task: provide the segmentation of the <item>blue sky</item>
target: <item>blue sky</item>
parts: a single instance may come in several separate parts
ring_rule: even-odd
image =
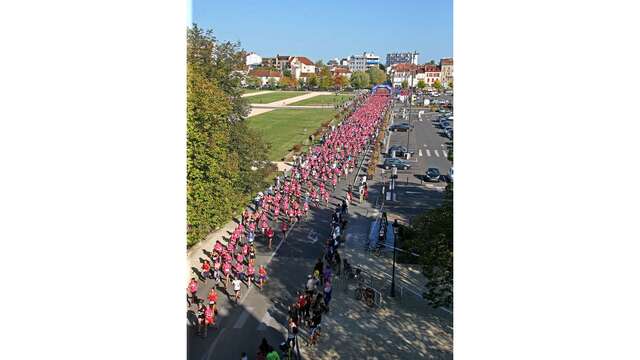
[[[453,17],[452,0],[413,0],[397,2],[390,1],[330,0],[319,1],[289,0],[252,0],[248,1],[192,0],[191,21],[204,28],[212,28],[218,40],[240,41],[244,49],[255,52],[264,57],[277,54],[306,56],[315,61],[321,58],[326,62],[330,58],[343,57],[368,51],[374,52],[384,61],[387,52],[418,50],[420,64],[432,59],[437,61],[441,58],[453,56]]]

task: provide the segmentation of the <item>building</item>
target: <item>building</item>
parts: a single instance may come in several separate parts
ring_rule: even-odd
[[[333,77],[340,76],[344,76],[350,79],[352,74],[348,67],[336,67],[330,70]]]
[[[377,67],[380,63],[380,58],[376,55],[372,53],[366,53],[366,52],[361,55],[353,55],[349,57],[348,62],[348,67],[351,72],[360,71],[365,71],[371,67]]]
[[[261,66],[263,61],[262,57],[252,52],[253,53],[249,53],[246,57],[246,65],[251,69]]]
[[[248,76],[253,76],[259,78],[261,81],[261,86],[265,86],[268,83],[269,79],[273,79],[277,82],[279,82],[282,77],[282,73],[276,71],[264,69],[254,69],[249,72]]]
[[[441,81],[444,85],[448,87],[453,81],[453,58],[444,58],[440,60],[441,76]]]
[[[401,53],[388,53],[386,56],[386,66],[388,67],[392,65],[404,63],[408,63],[416,65],[418,64],[418,57],[419,53],[415,52],[403,52]]]
[[[349,64],[349,59],[347,58],[343,58],[339,61],[339,65],[342,66],[348,66]]]
[[[423,66],[423,70],[425,75],[425,83],[430,87],[434,84],[436,80],[439,80],[441,84],[442,83],[441,76],[441,71],[440,66],[431,64],[427,64]]]
[[[305,57],[301,56],[298,56],[290,58],[288,68],[291,72],[292,77],[296,79],[300,78],[302,74],[308,74],[315,73],[316,69],[315,64],[309,59]]]
[[[333,58],[328,61],[326,65],[330,67],[334,67],[340,65],[339,60],[337,58]]]

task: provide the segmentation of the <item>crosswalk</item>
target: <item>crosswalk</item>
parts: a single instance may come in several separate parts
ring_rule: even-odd
[[[447,150],[435,150],[425,149],[424,151],[420,150],[419,150],[418,154],[419,158],[420,156],[433,157],[442,157],[447,158],[448,154]]]

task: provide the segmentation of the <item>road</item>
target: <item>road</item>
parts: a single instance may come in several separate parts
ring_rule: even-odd
[[[338,201],[334,196],[344,197],[347,181],[343,180],[339,183],[329,208],[311,208],[309,219],[295,225],[287,235],[287,240],[279,245],[274,253],[269,252],[260,236],[256,239],[257,257],[256,264],[268,264],[269,281],[262,292],[253,287],[248,292],[246,287],[242,286],[242,298],[240,304],[234,305],[224,293],[218,291],[220,312],[217,319],[218,329],[211,329],[206,339],[196,337],[193,328],[188,324],[187,334],[188,358],[196,360],[213,359],[230,359],[239,358],[242,351],[247,351],[252,359],[263,336],[274,346],[284,340],[286,333],[287,306],[295,299],[295,291],[302,287],[324,247],[324,241],[328,238],[331,213]],[[213,285],[213,280],[206,280],[206,286],[200,286],[198,296],[203,298]],[[349,176],[350,183],[355,175],[355,172]],[[187,313],[187,318],[193,318],[193,314]],[[274,240],[274,245],[278,244],[278,240]]]

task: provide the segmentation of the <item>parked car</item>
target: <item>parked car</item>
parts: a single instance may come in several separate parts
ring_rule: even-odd
[[[400,170],[406,170],[410,168],[411,166],[409,163],[401,159],[397,158],[388,158],[384,160],[383,166],[385,169],[389,169],[393,167],[395,167]]]
[[[448,179],[449,182],[453,182],[453,168],[452,166],[449,170],[447,179]]]
[[[408,131],[412,129],[413,127],[414,126],[407,123],[401,123],[399,124],[395,124],[390,127],[389,126],[389,131]]]
[[[440,125],[443,129],[447,129],[445,128],[450,127],[450,123],[448,121],[444,120],[442,121],[440,121]]]
[[[395,150],[396,157],[405,157],[408,152],[409,152],[407,148],[403,146],[399,145],[394,145],[389,148],[388,151],[389,157],[393,152]]]
[[[450,129],[445,130],[445,134],[448,139],[453,140],[453,129],[449,128]]]
[[[439,170],[436,168],[428,168],[425,173],[427,181],[438,182],[440,181],[440,175],[441,177]]]

